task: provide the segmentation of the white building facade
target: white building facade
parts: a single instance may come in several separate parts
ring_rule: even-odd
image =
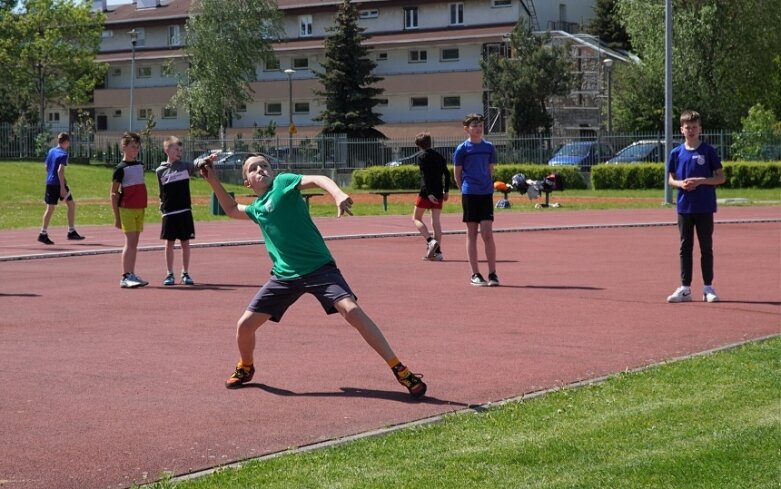
[[[460,122],[467,112],[487,112],[487,98],[479,62],[488,52],[504,49],[506,38],[521,17],[528,18],[536,28],[566,28],[575,31],[593,15],[593,0],[562,0],[557,2],[522,0],[405,1],[391,0],[367,0],[355,3],[371,55],[377,64],[375,74],[384,79],[376,85],[385,90],[376,109],[385,124],[376,128],[390,138],[409,137],[424,129],[436,136],[459,136],[463,134]],[[94,2],[93,9],[103,10],[107,17],[98,61],[109,65],[104,84],[95,90],[93,103],[83,107],[92,115],[99,133],[120,133],[131,128],[139,130],[145,127],[147,118],[153,114],[156,124],[154,132],[185,135],[189,127],[189,116],[182,108],[169,106],[176,89],[176,72],[186,70],[186,58],[183,50],[184,28],[190,9],[191,0],[138,0],[128,4],[110,6],[103,0]],[[253,101],[236,113],[227,134],[251,137],[254,126],[265,127],[273,121],[281,133],[287,134],[291,105],[293,121],[300,136],[311,136],[320,132],[322,125],[312,120],[324,107],[314,92],[322,88],[315,73],[324,57],[324,39],[342,1],[335,0],[309,1],[278,0],[288,41],[273,45],[277,62],[257,67]],[[67,122],[67,111],[51,109],[48,118]],[[131,31],[135,32],[135,47],[131,41]],[[291,69],[296,73],[289,75],[284,72]]]

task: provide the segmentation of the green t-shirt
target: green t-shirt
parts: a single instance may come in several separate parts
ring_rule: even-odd
[[[314,271],[334,260],[322,236],[312,220],[306,205],[297,187],[303,176],[296,174],[284,173],[277,175],[266,193],[247,206],[245,211],[249,218],[259,225],[265,240],[265,244],[273,265],[271,274],[280,279],[289,279],[301,277]]]

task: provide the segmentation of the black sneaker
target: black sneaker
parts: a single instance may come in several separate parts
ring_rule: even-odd
[[[68,240],[81,240],[85,239],[85,237],[78,234],[77,231],[73,230],[68,232],[67,237]]]
[[[487,286],[488,284],[481,274],[480,273],[476,273],[472,275],[471,280],[471,285],[476,286]]]
[[[37,241],[47,245],[53,245],[54,243],[48,236],[48,234],[44,233],[40,233],[37,239]]]
[[[396,377],[397,381],[408,389],[410,394],[413,398],[418,399],[424,396],[427,390],[427,385],[421,380],[421,376],[414,374],[405,366],[401,366],[399,370],[393,369],[394,374]]]
[[[499,286],[500,284],[498,277],[496,273],[489,273],[488,280],[488,286]]]

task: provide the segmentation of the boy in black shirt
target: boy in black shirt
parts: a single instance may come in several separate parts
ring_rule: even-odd
[[[448,200],[448,195],[450,183],[450,176],[445,158],[431,147],[431,137],[429,133],[423,132],[416,136],[415,144],[421,149],[417,159],[421,175],[421,190],[416,200],[413,218],[415,226],[427,242],[425,260],[442,261],[443,257],[440,246],[442,237],[442,232],[440,218],[443,202]],[[433,229],[433,238],[422,219],[427,208],[431,210],[431,225]]]

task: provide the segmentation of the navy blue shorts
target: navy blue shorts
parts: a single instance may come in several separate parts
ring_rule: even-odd
[[[57,205],[60,200],[73,201],[72,195],[67,184],[66,183],[65,187],[67,194],[66,198],[62,199],[60,195],[60,190],[61,188],[59,184],[47,184],[46,186],[44,200],[46,204],[51,205]]]
[[[462,194],[462,201],[463,217],[462,222],[467,223],[471,222],[478,223],[484,221],[494,221],[494,213],[493,194],[478,195],[466,194]]]
[[[330,263],[305,276],[294,279],[281,280],[274,277],[268,280],[252,300],[246,310],[258,313],[270,314],[270,321],[279,322],[287,309],[305,293],[310,293],[316,297],[327,314],[332,314],[338,312],[333,304],[346,297],[357,299],[334,263]]]

